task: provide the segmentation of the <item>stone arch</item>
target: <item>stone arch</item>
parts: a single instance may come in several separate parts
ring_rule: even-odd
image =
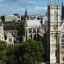
[[[62,34],[61,37],[61,61],[64,62],[64,34]]]
[[[61,48],[64,49],[64,33],[61,37]]]

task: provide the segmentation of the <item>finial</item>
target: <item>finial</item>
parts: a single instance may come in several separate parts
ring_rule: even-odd
[[[49,0],[49,5],[53,4],[52,3],[52,2],[53,1]]]
[[[58,6],[60,1],[61,0],[58,0]]]

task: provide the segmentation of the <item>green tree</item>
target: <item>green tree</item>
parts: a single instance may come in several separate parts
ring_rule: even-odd
[[[6,53],[7,45],[5,41],[0,41],[0,64],[5,64],[6,62]]]
[[[7,46],[6,42],[4,41],[0,41],[0,52],[4,50],[6,50]]]
[[[43,44],[40,42],[35,41],[31,39],[27,41],[26,42],[21,44],[17,44],[7,49],[7,51],[6,55],[8,59],[7,63],[8,62],[10,64],[40,64],[38,63],[43,62],[43,58],[44,50]]]
[[[24,46],[25,50],[24,49],[25,53],[23,56],[24,58],[24,62],[23,60],[24,64],[28,63],[26,64],[36,64],[43,61],[44,48],[42,43],[37,41],[35,41],[31,39],[29,40],[25,43],[24,42]]]
[[[22,48],[22,44],[15,44],[15,45],[7,48],[7,54],[6,52],[7,59],[7,63],[10,64],[20,64],[20,58],[22,54],[23,51],[21,50]]]
[[[23,21],[24,22],[19,22],[17,26],[18,34],[19,38],[20,37],[21,39],[24,34],[24,26],[25,22]]]

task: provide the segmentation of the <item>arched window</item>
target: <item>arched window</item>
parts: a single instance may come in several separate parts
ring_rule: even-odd
[[[9,38],[9,42],[12,42],[12,38]]]
[[[30,29],[29,27],[29,33],[33,32],[32,31],[31,27]]]
[[[33,33],[35,33],[35,27],[33,30]]]
[[[64,33],[61,38],[61,48],[63,51],[64,47]]]
[[[64,58],[63,56],[63,60],[64,62]]]

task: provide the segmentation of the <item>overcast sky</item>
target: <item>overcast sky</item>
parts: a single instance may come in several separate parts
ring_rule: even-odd
[[[46,12],[47,8],[48,0],[0,0],[0,15],[7,15],[17,13],[21,15],[25,15],[24,14],[25,9],[26,7],[29,15],[39,14],[44,15]],[[61,0],[60,1],[60,5],[62,2],[63,1],[64,1],[64,0]],[[56,0],[52,0],[54,4],[54,2]]]

